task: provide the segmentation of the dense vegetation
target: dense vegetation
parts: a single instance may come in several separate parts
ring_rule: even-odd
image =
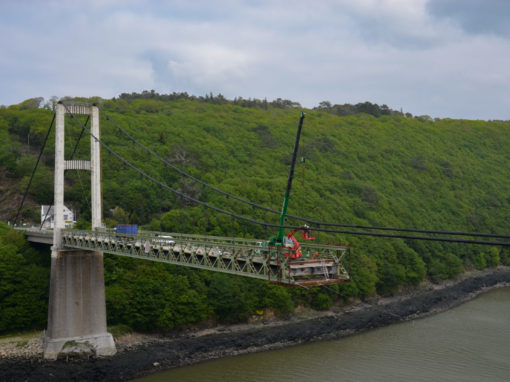
[[[510,229],[510,179],[507,174],[510,163],[510,123],[412,117],[375,104],[337,105],[323,101],[316,109],[308,110],[301,142],[301,156],[306,157],[306,170],[298,164],[289,210],[291,214],[332,222],[445,230],[505,233]],[[299,304],[323,310],[338,300],[392,293],[402,287],[418,284],[427,278],[436,282],[470,269],[510,264],[510,253],[500,247],[321,234],[316,235],[321,242],[350,242],[353,249],[350,263],[353,283],[325,288],[293,289],[271,286],[259,281],[105,255],[105,273],[109,324],[124,324],[139,330],[165,330],[209,320],[238,321],[269,309],[280,315],[290,314]],[[73,101],[99,102],[112,118],[138,140],[172,163],[200,179],[231,193],[278,210],[282,201],[300,108],[293,101],[227,100],[221,96],[192,97],[184,93],[165,95],[145,92],[122,95],[114,100],[90,99]],[[109,227],[119,223],[137,223],[154,230],[267,238],[275,233],[255,225],[235,220],[179,198],[135,174],[103,150],[103,192],[105,220]],[[41,99],[33,99],[0,110],[0,176],[2,187],[0,218],[11,221],[52,117],[52,101],[40,109]],[[167,185],[208,203],[257,220],[277,223],[277,215],[255,209],[195,184],[149,156],[134,145],[102,115],[101,120],[102,139],[119,154]],[[0,317],[9,306],[9,293],[23,281],[23,292],[46,301],[48,265],[44,260],[33,261],[33,250],[9,231],[3,233],[0,269]],[[30,191],[29,202],[21,215],[25,222],[39,221],[39,204],[52,202],[53,139],[51,135]],[[79,225],[86,227],[90,218],[90,194],[87,175],[69,171],[66,175],[66,204],[79,212]],[[67,118],[66,156],[70,156],[80,132],[79,124]],[[45,306],[35,305],[39,309],[33,321],[21,321],[26,328],[44,326]],[[88,159],[89,139],[83,138],[74,158]],[[18,268],[18,277],[3,278],[9,263]],[[37,268],[38,279],[31,283],[25,275],[33,266]],[[0,326],[0,331],[13,330],[20,326]]]
[[[49,281],[49,249],[31,247],[20,233],[11,229],[4,223],[0,223],[0,334],[7,331],[22,330],[29,328],[41,328],[46,321]]]

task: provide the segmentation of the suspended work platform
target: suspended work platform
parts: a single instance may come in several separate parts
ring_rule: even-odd
[[[292,249],[279,246],[264,246],[264,242],[250,239],[142,231],[137,235],[118,234],[111,230],[83,231],[79,230],[62,230],[62,247],[105,252],[125,256],[233,274],[266,280],[270,282],[290,286],[315,286],[347,282],[350,278],[343,264],[349,251],[349,246],[333,245],[301,244],[299,259],[295,257]]]

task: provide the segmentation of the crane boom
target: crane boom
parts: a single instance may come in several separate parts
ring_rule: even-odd
[[[292,158],[289,174],[288,180],[283,202],[282,209],[280,216],[280,225],[277,236],[270,239],[270,245],[283,245],[284,237],[284,226],[290,195],[294,174],[294,170],[298,151],[299,147],[300,137],[304,119],[305,117],[305,113],[301,111],[296,138]]]

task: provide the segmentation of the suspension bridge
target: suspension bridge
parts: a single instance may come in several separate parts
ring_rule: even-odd
[[[510,235],[422,230],[387,227],[378,227],[322,222],[286,214],[303,115],[301,117],[282,211],[277,211],[228,193],[206,183],[179,169],[139,142],[118,125],[108,114],[96,105],[68,105],[58,103],[54,115],[55,131],[54,230],[30,229],[25,232],[29,241],[52,245],[50,292],[48,323],[44,344],[44,358],[54,359],[70,344],[80,343],[93,348],[97,355],[110,355],[116,353],[112,335],[107,332],[104,287],[103,252],[107,253],[260,279],[281,285],[306,287],[346,282],[350,280],[346,260],[350,246],[343,244],[333,245],[298,243],[291,233],[301,229],[306,239],[310,228],[317,231],[397,238],[494,245],[510,245],[510,242],[493,240],[510,238]],[[270,240],[261,240],[161,232],[141,231],[135,235],[128,235],[104,228],[102,219],[101,182],[101,146],[122,163],[152,182],[184,199],[238,219],[278,230],[278,235]],[[280,214],[280,224],[263,222],[222,209],[180,192],[157,180],[120,156],[100,139],[99,116],[100,112],[138,146],[179,173],[208,188],[256,208]],[[90,170],[92,230],[66,229],[63,215],[64,203],[64,172]],[[90,161],[65,159],[64,121],[67,113],[81,125],[82,133],[90,134],[91,148]],[[284,225],[286,216],[310,225],[300,226]],[[88,115],[85,124],[76,118],[77,114]],[[284,229],[293,230],[288,235],[284,235]],[[427,236],[410,235],[410,233],[423,234]],[[352,231],[353,227],[365,231]],[[90,119],[90,129],[85,126]],[[464,238],[476,236],[482,239]]]
[[[103,252],[108,253],[261,279],[277,284],[293,286],[306,286],[324,285],[349,281],[349,275],[343,263],[349,250],[347,245],[300,244],[293,238],[283,236],[283,216],[280,225],[267,224],[263,225],[278,227],[279,235],[270,242],[250,239],[142,231],[134,235],[123,234],[104,228],[102,218],[100,150],[101,145],[124,163],[150,180],[182,197],[200,204],[205,204],[173,189],[146,174],[117,154],[101,141],[99,127],[99,110],[98,106],[68,105],[60,103],[56,105],[54,120],[55,124],[54,230],[32,229],[25,231],[29,241],[52,245],[50,292],[48,323],[44,344],[44,357],[53,360],[70,344],[80,343],[90,347],[99,355],[110,355],[115,353],[115,346],[111,334],[107,333],[104,287]],[[64,172],[74,170],[85,170],[91,172],[91,200],[92,230],[66,229],[64,219]],[[91,138],[91,160],[65,160],[65,114],[76,119],[75,114],[86,114],[90,123],[90,129],[80,122],[83,132],[87,131]],[[255,221],[206,204],[210,208],[244,220]],[[290,176],[286,197],[288,201],[292,176]],[[299,140],[298,134],[295,152]]]

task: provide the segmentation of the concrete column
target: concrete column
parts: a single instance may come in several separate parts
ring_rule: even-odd
[[[49,301],[48,326],[45,339],[44,354],[45,359],[56,359],[59,354],[74,353],[89,353],[101,356],[114,355],[116,351],[112,335],[107,333],[104,282],[103,256],[102,252],[78,251],[53,251],[51,262],[50,297]]]
[[[57,104],[56,107],[55,132],[55,158],[54,181],[54,225],[53,248],[56,250],[60,249],[61,243],[61,231],[65,226],[63,214],[64,208],[64,172],[65,168],[64,155],[65,146],[64,135],[65,107],[61,104]]]
[[[100,149],[100,142],[92,137],[93,136],[100,140],[99,119],[99,109],[95,106],[90,107],[91,135],[91,201],[92,230],[102,227],[102,207],[101,184],[101,172]]]

